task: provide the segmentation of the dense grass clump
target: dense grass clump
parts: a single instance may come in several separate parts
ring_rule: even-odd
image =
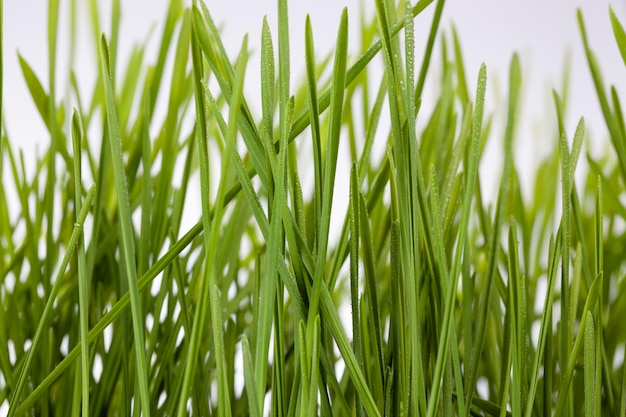
[[[91,94],[79,90],[74,74],[66,74],[70,87],[62,98],[55,85],[59,1],[49,0],[49,87],[21,56],[22,73],[51,139],[41,155],[16,153],[19,140],[2,132],[0,156],[0,404],[9,416],[193,415],[198,416],[574,416],[626,415],[626,368],[622,359],[626,340],[625,245],[626,126],[616,89],[606,87],[579,13],[580,33],[612,144],[611,152],[599,160],[585,154],[589,168],[579,182],[573,179],[586,136],[583,118],[574,129],[564,124],[567,91],[554,91],[553,152],[539,164],[529,197],[523,195],[513,153],[523,80],[518,56],[511,57],[505,132],[491,131],[493,117],[484,111],[487,68],[464,68],[459,35],[439,37],[443,0],[406,1],[376,0],[375,20],[361,23],[361,56],[348,55],[348,10],[341,17],[333,58],[325,59],[315,50],[311,21],[304,22],[305,45],[290,45],[286,0],[278,0],[278,26],[274,37],[266,20],[261,34],[261,97],[244,95],[249,49],[245,38],[237,55],[227,55],[210,11],[201,0],[186,8],[181,0],[171,0],[154,60],[138,45],[122,70],[116,71],[120,1],[112,1],[112,30],[101,35],[98,13],[91,13],[99,72]],[[479,169],[487,140],[498,140],[504,156],[496,201],[485,201]],[[413,18],[429,7],[435,8],[429,39],[414,39]],[[305,56],[306,75],[301,85],[290,86],[290,62]],[[608,13],[618,45],[626,64],[626,33],[612,11]],[[437,100],[421,101],[426,79],[439,84]],[[440,45],[441,74],[429,74],[430,67]],[[199,216],[189,231],[182,227],[183,214]],[[424,56],[414,56],[416,40],[427,45]],[[349,190],[337,186],[339,176],[349,176]],[[372,61],[384,62],[384,73],[371,70]],[[34,173],[24,169],[28,158],[36,159]],[[167,103],[165,112],[156,111],[157,101]],[[289,58],[292,46],[305,52]]]

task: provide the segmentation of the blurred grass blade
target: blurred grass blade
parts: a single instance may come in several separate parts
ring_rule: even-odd
[[[621,23],[618,19],[612,7],[613,6],[609,6],[609,11],[610,19],[615,39],[621,55],[621,56],[626,66],[626,32],[623,27]]]

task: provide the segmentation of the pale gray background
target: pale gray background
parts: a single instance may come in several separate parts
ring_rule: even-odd
[[[608,2],[604,0],[536,0],[514,1],[490,0],[449,0],[445,5],[442,27],[449,35],[451,22],[455,23],[462,40],[468,74],[473,89],[477,71],[481,61],[487,64],[490,82],[490,97],[505,95],[508,66],[512,51],[519,51],[524,70],[526,110],[524,115],[532,120],[551,110],[548,93],[552,87],[559,87],[565,54],[568,49],[573,51],[571,113],[574,119],[583,114],[588,118],[591,132],[598,137],[605,135],[602,124],[598,122],[599,113],[586,62],[583,57],[576,19],[576,6],[582,6],[592,45],[598,56],[606,79],[620,87],[624,85],[626,71],[614,43],[608,18]],[[26,89],[17,60],[16,51],[21,52],[47,86],[46,20],[47,4],[45,0],[5,1],[5,94],[4,98],[6,126],[13,141],[27,147],[34,143],[48,140],[45,130]],[[373,1],[292,0],[289,4],[291,17],[292,47],[292,66],[295,77],[302,74],[302,45],[304,16],[310,12],[316,38],[316,49],[324,53],[332,49],[341,8],[348,5],[352,32],[357,29],[359,7],[362,2],[369,14],[373,13]],[[230,53],[234,55],[238,51],[243,34],[249,33],[251,48],[258,55],[262,16],[267,15],[274,34],[276,30],[276,1],[232,0],[209,0],[207,4],[215,20],[224,27],[224,38]],[[120,51],[120,62],[124,61],[134,44],[144,39],[151,27],[162,20],[167,4],[165,0],[127,0],[122,2],[123,15]],[[93,48],[87,27],[88,19],[83,19],[76,70],[83,88],[90,88],[97,69],[93,63]],[[67,63],[67,1],[61,0],[61,30],[59,42],[58,81],[64,86]],[[423,46],[432,13],[426,13],[416,20],[418,55]],[[249,68],[250,76],[245,89],[251,93],[258,77],[258,70],[253,57]],[[623,2],[612,4],[618,16],[626,22],[626,8]],[[102,14],[107,16],[111,1],[101,1]],[[156,40],[161,34],[158,24],[151,39]],[[108,31],[108,22],[102,27]],[[57,94],[65,92],[62,86]]]

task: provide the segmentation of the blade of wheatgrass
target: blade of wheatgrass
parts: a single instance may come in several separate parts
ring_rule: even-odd
[[[437,37],[439,25],[441,18],[445,1],[446,0],[438,0],[436,6],[425,51],[417,83],[415,89],[415,97],[421,98],[422,92],[430,64],[434,43]]]
[[[442,220],[444,232],[450,229],[453,218],[456,213],[455,210],[456,196],[452,195],[455,191],[459,193],[460,187],[461,175],[458,173],[460,165],[467,150],[468,144],[471,137],[471,124],[472,118],[471,103],[468,102],[464,108],[463,117],[460,130],[456,141],[450,151],[452,154],[445,178],[442,178],[443,183],[441,191],[441,198],[442,210],[444,217]]]
[[[258,406],[260,403],[256,395],[256,383],[254,379],[253,364],[250,348],[247,337],[243,334],[241,342],[244,365],[243,371],[244,371],[245,386],[246,392],[249,397],[249,410],[251,417],[262,417],[261,411]]]
[[[537,347],[535,355],[533,360],[533,364],[527,401],[523,415],[531,415],[535,399],[539,378],[541,364],[543,359],[547,336],[552,327],[552,311],[551,307],[553,304],[555,288],[555,283],[557,275],[558,261],[562,244],[561,242],[562,236],[560,227],[555,241],[551,237],[548,264],[548,286],[544,304]]]
[[[290,109],[290,56],[289,33],[289,27],[288,4],[287,0],[278,0],[278,92],[279,122],[280,126],[279,147],[281,154],[278,158],[283,160],[282,163],[286,163],[288,138],[292,115]],[[275,182],[277,174],[281,177],[280,179],[284,181],[285,171],[274,172]]]
[[[284,241],[287,227],[282,225],[281,219],[287,207],[287,191],[288,183],[287,174],[288,166],[292,165],[293,169],[297,169],[297,165],[288,163],[288,138],[294,110],[294,101],[290,94],[290,54],[288,4],[286,0],[278,0],[278,96],[279,118],[279,153],[276,164],[272,169],[274,187],[272,213],[270,231],[270,241],[268,245],[268,254],[270,263],[276,262],[285,263],[279,259],[284,257]],[[272,393],[272,412],[278,417],[282,417],[287,411],[288,404],[285,394],[284,316],[284,288],[282,282],[274,280],[275,301],[266,304],[267,308],[271,306],[274,312],[274,359]],[[272,158],[274,149],[272,135],[268,135],[266,143],[266,157]],[[268,61],[273,61],[273,50],[269,33],[264,37],[268,43]],[[298,259],[297,250],[293,250],[294,267],[298,267],[300,263]],[[257,365],[268,357],[265,351],[265,356],[257,357]],[[274,268],[268,268],[269,274],[276,275]],[[304,327],[304,322],[300,318],[300,322]],[[300,349],[304,346],[300,340]],[[306,360],[311,361],[305,354]]]
[[[360,336],[361,320],[359,314],[359,232],[360,228],[359,213],[359,197],[358,182],[355,163],[351,168],[350,184],[350,203],[349,207],[350,223],[350,283],[352,326],[353,341],[352,343],[355,356],[359,363],[360,367],[363,367],[363,362],[361,350],[361,334]],[[356,408],[357,415],[361,415],[362,409],[357,398]]]
[[[570,210],[570,197],[571,193],[570,174],[570,156],[565,131],[560,134],[560,142],[562,194],[561,198],[562,202],[562,215],[561,224],[563,237],[561,253],[562,257],[561,266],[561,317],[559,355],[559,364],[565,364],[567,360],[571,346],[571,338],[568,325],[570,314],[569,308],[570,300],[570,227],[571,223]],[[566,396],[570,399],[568,408],[573,408],[573,396],[572,391]]]
[[[300,320],[298,328],[298,337],[300,341],[301,350],[300,355],[300,366],[301,380],[300,389],[301,391],[300,396],[299,411],[300,415],[305,415],[305,410],[309,410],[309,405],[310,397],[309,399],[310,387],[310,355],[308,351],[309,346],[306,341],[306,328],[303,320]]]
[[[230,158],[226,157],[222,159],[221,175],[215,204],[216,208],[212,217],[209,203],[210,199],[209,186],[209,167],[206,138],[205,101],[206,94],[202,79],[203,73],[200,51],[193,37],[191,43],[195,88],[196,110],[197,115],[196,134],[200,162],[202,203],[202,224],[205,231],[204,242],[207,258],[201,286],[201,293],[193,324],[184,371],[183,385],[178,407],[178,415],[185,415],[188,395],[200,345],[204,323],[210,303],[213,335],[218,373],[218,395],[220,407],[220,416],[229,416],[231,411],[229,403],[228,382],[226,374],[221,316],[221,297],[216,285],[217,279],[216,260],[217,242],[220,232],[226,189],[226,182]],[[243,87],[243,78],[247,61],[247,38],[244,38],[237,70],[235,90],[232,97],[227,136],[225,156],[232,152],[237,132],[237,120]]]
[[[152,249],[152,229],[151,225],[152,213],[152,164],[151,147],[148,121],[149,119],[148,98],[147,94],[142,100],[143,124],[141,128],[142,162],[143,169],[141,211],[141,223],[140,246],[138,252],[138,274],[143,275],[149,268],[149,259]]]
[[[593,282],[589,290],[581,318],[580,326],[567,362],[561,381],[561,386],[554,411],[553,417],[560,417],[563,413],[564,408],[569,400],[568,396],[569,388],[571,385],[577,361],[582,347],[586,337],[586,326],[588,325],[587,316],[591,314],[597,303],[601,289],[601,280],[598,276]],[[584,370],[585,375],[587,370],[585,366]]]
[[[274,304],[274,320],[275,324],[274,331],[274,344],[272,377],[272,398],[271,409],[276,417],[282,417],[286,415],[288,405],[285,385],[285,364],[286,360],[285,347],[285,320],[284,315],[285,307],[284,294],[285,290],[282,282],[278,281],[275,288],[276,294],[276,301]]]
[[[597,397],[599,388],[596,383],[596,374],[597,370],[596,365],[596,342],[593,313],[589,312],[586,317],[586,323],[584,333],[584,389],[585,416],[594,417],[600,415],[600,411],[597,407]]]
[[[419,322],[419,310],[415,310],[417,306],[417,299],[420,289],[418,268],[419,256],[416,256],[418,235],[417,230],[419,221],[426,225],[423,230],[426,241],[425,247],[428,264],[432,268],[432,235],[428,219],[430,208],[425,201],[424,182],[419,158],[414,147],[416,139],[413,123],[408,123],[408,145],[404,139],[399,99],[403,99],[405,112],[409,113],[406,117],[414,120],[413,95],[407,96],[397,90],[397,83],[401,81],[400,67],[393,50],[393,35],[390,27],[388,3],[381,1],[376,1],[376,9],[380,28],[388,90],[390,112],[392,129],[393,151],[390,159],[397,159],[398,202],[400,249],[403,275],[407,276],[407,290],[410,298],[408,302],[410,310],[407,315],[411,318],[410,328],[413,341],[411,353],[411,378],[414,382],[411,387],[411,405],[413,413],[425,412],[426,406],[424,375],[421,367],[420,334],[417,326]],[[409,76],[407,89],[412,90],[414,61],[412,49],[413,33],[411,25],[407,29],[407,69]],[[407,19],[402,22],[406,25]]]
[[[274,139],[274,116],[276,102],[275,95],[275,85],[276,81],[275,74],[274,51],[271,33],[266,17],[263,22],[262,33],[261,59],[262,95],[262,131],[263,143],[265,146],[265,156],[267,159],[267,168],[271,170],[271,164],[276,159],[275,148],[273,147]],[[268,190],[270,196],[272,191]]]
[[[498,193],[495,217],[490,239],[490,252],[488,256],[488,264],[486,274],[487,286],[477,321],[476,334],[476,343],[470,361],[465,395],[467,403],[471,403],[475,390],[478,368],[484,345],[487,318],[491,304],[491,298],[497,269],[498,251],[499,253],[501,228],[504,218],[504,211],[508,198],[509,185],[513,163],[513,140],[515,132],[520,98],[521,80],[521,70],[518,55],[514,54],[510,64],[509,83],[509,94],[507,118],[507,122],[504,140],[504,158],[503,171]],[[466,415],[470,411],[467,407]]]
[[[40,347],[41,341],[45,331],[49,328],[49,324],[52,318],[53,305],[61,286],[66,269],[81,236],[83,225],[91,206],[95,191],[95,185],[90,188],[85,198],[84,204],[80,212],[74,228],[67,246],[67,250],[62,260],[55,280],[50,292],[35,334],[32,339],[32,343],[20,372],[13,394],[9,403],[8,417],[14,417],[16,414],[22,393],[35,360],[35,354]]]
[[[623,178],[626,178],[626,138],[620,130],[609,103],[607,97],[603,79],[596,57],[589,45],[585,26],[582,14],[579,8],[577,17],[584,49],[602,112],[611,137],[611,141],[617,153],[618,160]]]
[[[599,287],[601,288],[595,314],[599,323],[596,328],[596,386],[601,388],[603,379],[610,414],[617,412],[617,405],[614,396],[614,385],[611,377],[612,373],[612,365],[606,352],[603,318],[605,315],[605,303],[604,298],[606,295],[605,291],[604,252],[604,229],[603,225],[604,213],[602,188],[598,179],[598,188],[596,192],[595,213],[594,219],[595,226],[594,231],[595,267],[594,269],[596,277],[599,277],[600,281]],[[597,408],[597,413],[600,414],[602,409],[602,399],[601,390],[596,392]]]
[[[382,409],[384,404],[384,388],[385,356],[382,338],[382,334],[383,330],[380,323],[380,314],[375,266],[375,257],[371,233],[370,219],[366,209],[367,204],[362,194],[359,192],[360,202],[359,207],[360,211],[359,216],[360,223],[361,251],[362,262],[364,267],[364,276],[365,280],[364,293],[368,308],[367,323],[372,325],[372,334],[370,338],[373,348],[372,357],[369,361],[363,360],[371,364],[370,379],[370,385],[378,401],[379,409]]]
[[[613,84],[611,87],[611,98],[614,109],[615,117],[617,124],[621,134],[626,138],[626,125],[623,111],[622,107],[617,90]]]
[[[609,6],[609,11],[610,19],[615,39],[620,53],[625,65],[626,65],[626,32],[623,27],[616,15],[612,7],[613,6]]]
[[[311,379],[309,387],[310,391],[308,396],[309,400],[309,407],[305,415],[315,415],[318,407],[316,399],[317,398],[319,375],[319,371],[320,337],[321,330],[320,329],[320,318],[318,314],[315,319],[313,333],[313,337],[311,341],[311,346],[310,361],[311,365],[310,374]]]
[[[49,159],[47,165],[46,190],[46,194],[49,198],[45,210],[48,223],[46,234],[46,246],[47,250],[46,259],[44,262],[44,275],[50,277],[53,269],[56,256],[54,252],[55,245],[52,225],[56,223],[54,220],[54,189],[56,182],[56,154],[59,146],[57,136],[56,91],[56,54],[57,40],[58,18],[59,0],[50,0],[48,4],[48,65],[49,101],[47,117],[50,125],[50,140]],[[45,294],[49,292],[50,283],[47,279],[43,281]]]
[[[118,206],[120,221],[124,266],[127,277],[131,303],[131,309],[137,372],[141,409],[146,416],[150,416],[150,405],[148,389],[148,364],[145,357],[144,319],[140,302],[135,261],[135,246],[127,184],[125,174],[120,132],[117,117],[115,101],[109,61],[109,49],[106,37],[103,35],[101,39],[102,75],[105,95],[108,130],[116,189],[118,200]]]
[[[603,195],[601,177],[600,179],[599,175],[597,181],[598,185],[596,197],[596,227],[597,229],[596,234],[597,238],[603,237],[602,228],[603,220],[604,216],[603,209]],[[626,411],[626,366],[622,366],[620,392],[619,403],[620,401],[619,408],[620,415],[625,415]]]
[[[574,173],[582,145],[584,133],[584,119],[581,118],[577,126],[572,147],[571,154],[568,146],[566,136],[564,118],[564,111],[562,103],[556,91],[553,91],[553,96],[557,113],[557,119],[559,128],[560,140],[561,169],[562,183],[562,207],[563,227],[563,246],[562,253],[565,257],[562,262],[562,301],[565,305],[562,308],[562,323],[566,324],[561,332],[560,362],[564,364],[569,354],[569,347],[571,344],[571,337],[573,326],[569,324],[573,321],[570,311],[571,298],[569,280],[570,282],[570,261],[569,256],[571,244],[570,234],[572,213],[576,215],[576,206],[572,207],[572,192],[575,187],[574,180]]]
[[[3,174],[3,161],[4,157],[3,146],[3,117],[1,116],[3,113],[3,101],[4,69],[3,65],[4,37],[3,0],[0,0],[0,199],[6,203],[6,198],[4,195],[4,185],[2,180]],[[9,229],[5,227],[8,222],[8,210],[4,204],[0,209],[0,218],[1,216],[3,221],[0,226],[4,231]],[[11,249],[12,243],[12,239],[7,239],[7,246]],[[0,357],[2,357],[4,353],[0,353]],[[4,340],[0,339],[0,343]],[[11,378],[9,375],[9,381]]]
[[[111,78],[116,79],[117,58],[119,33],[120,25],[121,11],[120,4],[120,0],[113,0],[111,3],[111,20],[110,39],[109,44],[111,71]]]
[[[574,268],[572,278],[570,304],[570,310],[573,314],[570,315],[570,319],[567,324],[571,335],[575,335],[575,317],[578,310],[578,303],[580,296],[580,289],[582,278],[582,265],[583,259],[581,241],[577,242],[575,251]]]
[[[204,232],[205,251],[208,247],[208,232],[211,226],[210,217],[205,212],[208,207],[210,199],[210,188],[207,147],[206,139],[207,125],[205,117],[205,109],[203,85],[204,70],[202,64],[202,58],[194,36],[190,41],[191,45],[192,65],[194,77],[194,93],[196,109],[196,121],[195,132],[198,143],[198,153],[201,183],[202,215],[200,226]],[[206,317],[206,294],[208,290],[207,277],[208,267],[205,266],[199,299],[198,311],[204,307],[205,314],[197,313],[193,323],[188,345],[182,381],[182,385],[177,410],[177,415],[186,415],[186,410],[191,383],[192,369],[197,360],[198,341],[201,323]],[[195,29],[195,21],[192,20],[192,30]]]
[[[407,222],[402,222],[400,230],[401,261],[405,266],[408,311],[410,335],[412,342],[410,346],[410,358],[411,366],[409,374],[410,379],[408,413],[417,413],[427,411],[426,388],[426,380],[423,367],[420,329],[421,313],[418,301],[422,288],[419,236],[420,217],[424,228],[427,248],[432,240],[429,225],[424,226],[424,220],[429,223],[429,208],[425,198],[425,186],[421,162],[418,152],[418,142],[414,118],[417,114],[418,108],[416,97],[420,99],[422,86],[420,84],[425,78],[430,62],[430,56],[433,45],[433,29],[439,25],[443,1],[438,2],[420,72],[418,85],[415,85],[415,40],[413,15],[410,11],[410,1],[405,1],[405,22],[406,90],[401,92],[406,112],[408,131],[408,143],[405,150],[409,155],[400,155],[403,159],[408,158],[408,167],[400,167],[408,172],[409,178],[408,190],[406,184],[399,184],[411,197],[410,201],[401,202],[401,204],[409,204],[408,213],[413,227],[409,229]],[[427,261],[430,262],[431,255],[427,249]],[[390,98],[395,95],[390,88]],[[401,211],[407,209],[400,206]],[[389,44],[388,40],[383,44]]]
[[[4,47],[4,39],[3,0],[0,0],[0,115],[3,115],[3,97],[4,75],[4,61],[3,57]],[[3,157],[2,146],[2,140],[1,140],[3,129],[3,117],[0,117],[0,159],[4,158]],[[2,173],[2,163],[0,160],[0,173]]]
[[[52,130],[55,125],[50,123],[49,116],[50,99],[48,95],[45,91],[41,82],[32,68],[22,55],[18,53],[18,59],[24,80],[37,110],[49,132]]]
[[[464,106],[470,102],[466,79],[465,70],[461,46],[455,25],[453,23],[452,28],[454,50],[455,62],[455,66],[457,74],[458,90],[458,94]]]
[[[341,119],[343,111],[344,90],[346,85],[346,68],[348,57],[348,11],[344,7],[340,19],[333,67],[332,86],[330,105],[330,113],[328,123],[328,136],[326,140],[326,152],[324,164],[322,208],[317,236],[318,240],[315,265],[315,272],[313,278],[313,287],[311,291],[311,300],[309,308],[309,316],[307,322],[313,323],[313,319],[318,312],[317,310],[322,286],[326,285],[324,275],[330,228],[330,217],[333,199],[333,193],[335,186],[335,176],[337,169],[337,156],[341,131]]]
[[[257,326],[258,330],[255,349],[255,377],[257,384],[257,398],[261,401],[265,397],[268,362],[269,345],[276,298],[277,272],[277,264],[282,264],[281,258],[283,254],[283,229],[281,212],[286,202],[285,176],[286,172],[286,158],[289,126],[291,122],[291,101],[289,97],[289,55],[287,1],[282,0],[278,2],[279,28],[279,59],[278,63],[279,73],[278,89],[279,111],[279,135],[280,151],[277,164],[272,169],[272,176],[275,185],[269,226],[270,232],[267,241],[267,261],[260,290],[259,300],[260,306]],[[263,404],[261,402],[260,407],[264,414]]]
[[[238,134],[237,123],[239,115],[238,110],[242,102],[243,87],[248,56],[247,35],[243,42],[236,67],[235,82],[230,107],[233,111],[229,111],[228,127],[225,147],[215,205],[209,237],[205,234],[205,245],[207,245],[207,258],[211,267],[208,281],[211,285],[209,292],[211,300],[211,316],[216,359],[218,371],[218,383],[219,411],[220,417],[227,417],[231,416],[230,403],[230,397],[225,366],[226,362],[223,343],[221,295],[217,286],[219,274],[215,258],[219,242],[225,197],[227,191],[231,157],[229,157],[235,150],[237,134]],[[209,196],[205,194],[206,202],[203,208],[203,215],[208,221],[210,214],[208,203]],[[203,311],[200,307],[198,311]]]
[[[323,194],[323,169],[320,120],[319,116],[320,110],[318,106],[317,83],[317,78],[315,60],[315,54],[312,29],[310,18],[307,14],[305,26],[305,55],[308,93],[309,115],[309,121],[311,129],[311,135],[313,147],[313,166],[315,179],[314,183],[315,225],[315,230],[318,231],[318,224],[321,218]]]
[[[396,376],[393,382],[393,387],[395,391],[394,409],[393,411],[397,416],[404,417],[408,415],[409,405],[409,385],[410,370],[402,364],[408,363],[409,347],[405,330],[408,327],[406,309],[406,296],[404,283],[400,275],[401,266],[399,255],[399,241],[397,220],[391,224],[390,237],[390,277],[392,314],[390,316],[390,339],[389,344],[393,344],[394,368]],[[392,195],[397,194],[392,191]]]
[[[435,166],[431,164],[429,176],[431,209],[432,211],[432,226],[434,231],[433,235],[435,244],[434,251],[435,264],[437,269],[437,274],[441,283],[443,293],[447,295],[449,282],[447,263],[443,238],[443,232],[441,222],[441,215],[438,180],[436,173]],[[442,383],[443,387],[443,405],[442,410],[444,415],[452,415],[452,394],[451,390],[452,380],[452,358],[446,357],[447,367],[443,375],[443,379]],[[452,341],[451,345],[457,346],[457,342],[455,338],[455,324],[453,324],[451,332]]]
[[[121,83],[121,88],[119,94],[118,115],[120,122],[120,127],[123,131],[129,128],[131,113],[136,95],[139,78],[141,74],[145,50],[145,47],[138,45],[133,48],[126,67],[125,76]],[[145,112],[141,116],[136,118],[134,123],[144,123]],[[141,99],[147,103],[147,95]],[[146,84],[146,91],[149,91],[149,84]]]
[[[523,279],[521,276],[519,262],[519,246],[517,236],[517,223],[512,219],[509,229],[508,244],[508,274],[509,304],[508,308],[512,309],[511,321],[510,322],[512,337],[512,371],[513,373],[510,396],[511,410],[513,415],[521,415],[522,400],[525,383],[522,371],[523,354],[526,350],[524,345],[526,341],[524,337],[525,333],[521,324],[524,320],[523,315],[525,312],[520,304],[521,295],[520,293]]]
[[[89,403],[90,367],[88,342],[89,288],[88,274],[86,268],[86,258],[84,244],[84,233],[77,245],[79,297],[79,310],[81,355],[82,401],[82,416],[89,416]],[[82,181],[81,158],[82,156],[81,145],[83,139],[82,122],[78,113],[74,110],[72,121],[72,134],[74,154],[74,171],[75,205],[77,213],[81,212],[82,204]]]
[[[320,300],[324,316],[339,350],[346,364],[346,367],[349,371],[356,389],[360,396],[367,415],[374,417],[380,417],[381,415],[377,407],[373,397],[366,383],[365,378],[353,353],[337,311],[334,306],[331,296],[327,288],[323,285]]]

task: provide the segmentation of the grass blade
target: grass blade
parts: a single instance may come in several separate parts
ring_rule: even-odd
[[[88,274],[86,268],[86,260],[83,234],[77,244],[79,299],[80,325],[81,363],[82,411],[82,416],[89,416],[89,411],[90,361],[89,354],[88,340],[89,288]],[[81,156],[82,158],[81,145],[83,138],[82,125],[80,117],[75,110],[72,119],[72,134],[74,154],[74,181],[76,209],[77,213],[81,212],[82,188]]]
[[[597,406],[597,397],[596,364],[596,339],[595,334],[593,314],[589,313],[586,317],[585,333],[584,362],[585,371],[584,376],[585,398],[585,416],[595,417],[599,415],[599,410]]]
[[[145,341],[143,325],[144,321],[139,295],[137,280],[137,274],[135,262],[135,239],[132,225],[127,183],[125,175],[120,132],[117,116],[109,58],[109,49],[106,37],[102,35],[101,44],[102,75],[104,82],[104,86],[110,146],[112,153],[112,158],[119,208],[119,212],[122,237],[123,262],[127,276],[131,303],[131,309],[138,381],[141,409],[146,416],[150,416],[150,406],[147,381],[148,375],[148,364],[145,357]]]

